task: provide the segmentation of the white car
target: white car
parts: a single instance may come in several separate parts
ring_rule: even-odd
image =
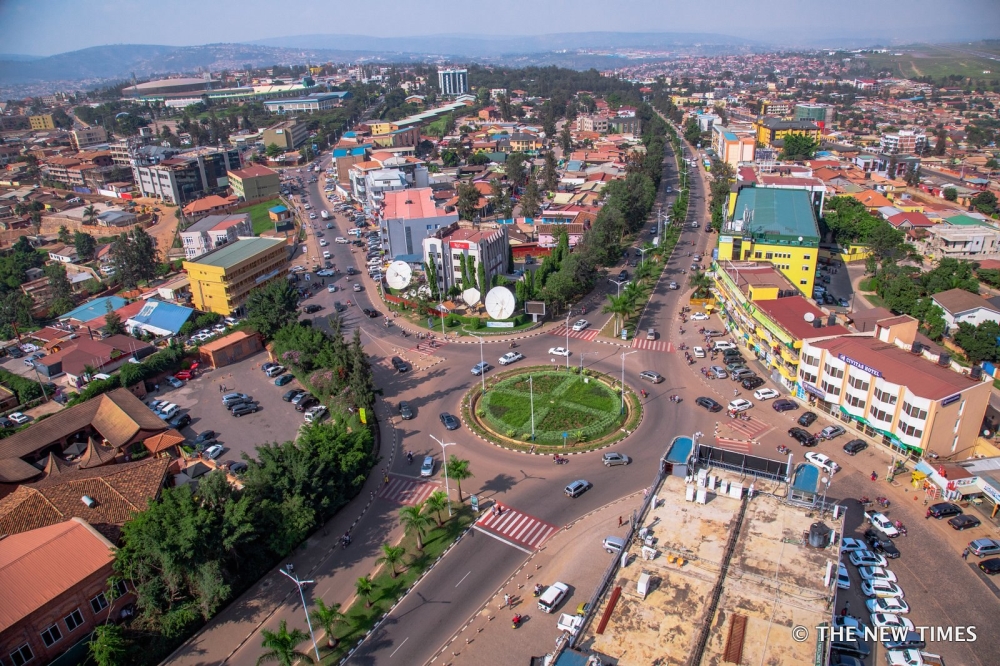
[[[333,284],[329,284],[327,288],[328,289],[328,293],[334,293],[338,290],[337,285]]]
[[[928,666],[932,663],[940,664],[944,662],[937,660],[929,663],[924,657],[920,650],[911,648],[898,650],[887,650],[886,655],[886,661],[889,666]]]
[[[869,549],[866,543],[859,539],[848,537],[843,537],[841,545],[841,551],[845,553],[851,553],[857,551],[868,551]]]
[[[323,254],[323,258],[326,259],[330,259],[332,255],[331,254],[329,251],[324,251]]]
[[[849,558],[851,564],[857,567],[870,566],[878,566],[882,567],[887,566],[887,561],[884,556],[867,551],[857,551],[850,553]]]
[[[570,350],[560,347],[554,347],[547,350],[550,355],[567,357],[570,356]]]
[[[339,236],[335,238],[335,243],[340,244],[349,244],[350,242],[349,240],[343,237]]]
[[[884,613],[897,615],[904,614],[908,614],[910,610],[908,605],[902,598],[875,598],[866,601],[866,606],[870,613]]]
[[[851,585],[849,574],[846,566],[839,562],[838,566],[837,583],[838,589],[842,589],[845,590],[850,589]]]
[[[710,317],[707,313],[701,312],[696,312],[691,315],[690,318],[693,321],[706,321],[710,319]]]
[[[861,590],[864,595],[871,598],[877,597],[884,598],[899,598],[904,596],[902,588],[895,583],[879,581],[862,581]]]
[[[322,269],[316,272],[316,276],[325,277],[334,276],[335,272],[331,269]]]
[[[321,239],[319,243],[319,244],[321,247],[325,247],[329,245],[328,241],[325,239]]]
[[[695,346],[693,349],[693,353],[695,358],[706,358],[706,353],[705,349],[699,346]]]
[[[214,460],[218,458],[222,454],[224,447],[220,444],[215,444],[210,446],[204,450],[202,455],[207,458]]]
[[[748,400],[740,398],[741,399],[736,399],[728,403],[728,409],[732,411],[738,412],[742,412],[748,410],[754,406],[753,403]]]
[[[809,462],[819,467],[826,473],[833,474],[837,472],[840,468],[837,464],[824,454],[811,451],[805,454],[805,459]]]
[[[327,408],[322,405],[317,405],[307,410],[304,416],[305,423],[312,423],[317,422],[327,413]]]
[[[899,531],[892,522],[883,514],[879,512],[865,514],[875,529],[881,532],[891,539],[899,536]]]
[[[572,326],[572,330],[575,332],[582,331],[589,327],[589,323],[586,319],[582,319],[575,322]]]
[[[858,568],[859,573],[864,580],[871,581],[878,581],[895,583],[897,580],[896,575],[891,571],[883,567],[866,567],[868,566]]]
[[[901,628],[911,632],[914,628],[913,622],[908,619],[892,613],[880,613],[872,613],[870,617],[873,626],[877,628],[882,627]]]
[[[317,218],[316,214],[314,213],[310,213],[309,215],[309,219],[313,220]]]
[[[8,417],[10,420],[19,425],[21,425],[30,422],[30,417],[20,412],[14,412],[8,415]]]
[[[762,388],[754,391],[754,397],[759,400],[766,400],[776,398],[781,394],[774,389],[770,388]]]
[[[304,266],[298,265],[292,265],[289,270],[294,273],[301,272],[305,271],[306,270]]]
[[[499,365],[506,365],[515,362],[524,358],[522,354],[518,352],[508,352],[499,358]]]

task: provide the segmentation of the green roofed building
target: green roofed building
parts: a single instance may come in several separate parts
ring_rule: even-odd
[[[199,257],[194,261],[185,261],[184,266],[190,281],[194,307],[204,311],[210,311],[229,316],[242,306],[251,290],[277,279],[284,279],[287,272],[288,254],[286,241],[282,238],[262,238],[241,239]]]

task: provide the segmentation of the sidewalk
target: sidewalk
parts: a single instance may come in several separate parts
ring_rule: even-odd
[[[381,439],[377,453],[380,457],[359,495],[309,538],[280,567],[292,562],[296,574],[303,579],[311,579],[316,582],[306,588],[306,602],[311,606],[315,598],[322,598],[327,604],[340,603],[345,612],[354,595],[354,580],[374,571],[379,545],[385,541],[394,542],[403,534],[397,518],[398,505],[376,497],[382,482],[380,467],[391,467],[397,437],[395,426],[384,403],[379,402],[375,409],[381,425]],[[258,581],[166,659],[164,663],[198,666],[224,663],[255,664],[260,652],[260,628],[276,630],[280,620],[287,620],[289,628],[307,629],[298,593],[289,579],[275,569]],[[352,545],[346,549],[340,548],[339,537],[349,530],[352,535]],[[317,632],[317,643],[326,643]]]

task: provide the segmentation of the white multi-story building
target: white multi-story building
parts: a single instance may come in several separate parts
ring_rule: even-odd
[[[401,260],[416,263],[422,261],[423,254],[422,247],[423,240],[439,229],[450,225],[458,220],[458,214],[454,211],[449,212],[436,206],[431,188],[424,187],[389,192],[385,193],[379,217],[383,235],[389,242],[389,255],[395,260]]]
[[[226,190],[228,186],[228,172],[237,170],[242,167],[238,149],[222,149],[210,147],[202,147],[180,153],[151,166],[145,166],[133,161],[133,173],[140,195],[162,200],[175,205],[183,204],[202,195]]]
[[[880,138],[880,149],[883,154],[915,154],[920,152],[926,147],[927,143],[926,135],[921,133],[910,130],[901,130],[895,133],[883,134]]]
[[[442,293],[447,293],[454,285],[463,290],[477,285],[479,263],[484,264],[486,281],[483,292],[488,291],[494,275],[506,274],[509,251],[509,242],[506,229],[503,225],[496,229],[487,229],[461,228],[457,222],[439,229],[423,240],[423,258],[425,265],[433,261],[437,269],[438,284]],[[475,260],[475,265],[472,276],[474,284],[463,284],[460,258],[462,254]]]
[[[249,237],[253,235],[250,216],[247,212],[227,215],[208,215],[185,229],[180,235],[186,259],[191,260],[219,247],[235,241],[240,237]]]
[[[450,69],[448,70],[439,70],[438,74],[439,88],[442,95],[459,95],[468,93],[468,71],[465,69]]]

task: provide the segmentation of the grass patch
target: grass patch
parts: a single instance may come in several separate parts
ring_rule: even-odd
[[[506,393],[494,390],[489,396],[486,407],[487,416],[490,420],[507,426],[511,429],[521,430],[531,417],[530,400],[526,400],[523,395]]]
[[[884,300],[876,294],[861,294],[873,307],[886,307]]]
[[[562,404],[556,409],[550,409],[543,420],[537,426],[537,430],[547,431],[557,433],[577,431],[606,421],[599,417],[595,418],[593,413],[575,409],[566,404]]]
[[[563,401],[573,403],[587,408],[605,412],[614,412],[619,407],[617,398],[607,390],[604,385],[593,381],[587,384],[577,379],[562,395]]]
[[[405,570],[393,579],[387,566],[372,578],[374,589],[371,597],[372,606],[368,609],[363,598],[357,598],[350,607],[343,611],[346,616],[346,623],[334,631],[339,640],[337,647],[332,650],[325,647],[325,640],[321,645],[322,664],[334,664],[344,658],[350,648],[355,645],[438,558],[472,523],[475,517],[468,505],[453,503],[454,516],[448,520],[447,511],[443,512],[444,524],[429,531],[424,538],[424,551],[417,551],[415,535],[407,535],[400,544],[408,552],[404,558]]]
[[[250,213],[252,225],[254,235],[258,236],[264,232],[269,231],[273,231],[274,225],[269,216],[268,210],[279,205],[284,205],[279,198],[259,203],[242,210],[242,212]]]

